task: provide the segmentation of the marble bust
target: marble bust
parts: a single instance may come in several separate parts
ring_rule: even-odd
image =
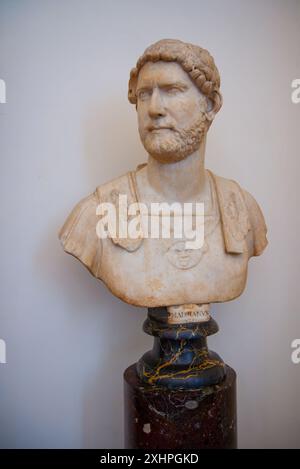
[[[265,220],[256,200],[235,181],[223,178],[205,168],[205,148],[207,132],[222,104],[219,72],[210,53],[198,46],[171,39],[163,39],[147,48],[130,73],[128,97],[130,102],[136,106],[139,134],[149,160],[135,169],[99,187],[75,206],[60,231],[59,236],[64,250],[81,261],[91,274],[103,282],[113,294],[129,304],[150,308],[183,305],[201,305],[232,300],[242,293],[246,284],[248,259],[260,255],[267,245]],[[154,238],[143,236],[143,230],[138,237],[121,237],[114,233],[102,239],[98,236],[96,228],[99,218],[97,208],[100,203],[107,202],[116,205],[119,194],[126,194],[128,204],[141,203],[148,207],[153,203],[181,204],[198,202],[204,204],[204,242],[200,248],[187,250],[185,238]]]

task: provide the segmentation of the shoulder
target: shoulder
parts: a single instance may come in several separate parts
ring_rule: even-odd
[[[96,228],[97,219],[96,210],[99,203],[97,193],[95,190],[93,193],[85,197],[76,204],[68,216],[59,232],[58,236],[64,250],[78,259],[90,270],[93,275],[97,276],[101,252],[101,240],[97,237]]]
[[[236,181],[218,176],[210,172],[215,181],[219,199],[220,206],[223,217],[223,224],[228,227],[228,233],[234,231],[234,238],[247,236],[247,240],[249,257],[260,255],[268,244],[266,236],[267,229],[263,214],[258,204],[252,195],[240,186]]]
[[[100,203],[110,201],[115,202],[115,198],[116,194],[127,193],[130,187],[130,173],[126,173],[101,185],[97,186],[94,192],[80,200],[73,208],[59,232],[59,238],[64,246],[75,233],[82,239],[90,230],[95,228],[95,223],[97,219],[97,208]]]
[[[97,191],[87,196],[82,199],[74,206],[63,225],[59,232],[59,238],[63,244],[67,242],[68,238],[72,235],[72,232],[79,224],[86,227],[86,223],[90,223],[94,215],[96,216],[96,210],[98,203]]]
[[[265,221],[264,216],[260,207],[255,199],[249,192],[244,189],[242,189],[243,196],[247,207],[252,232],[253,242],[253,253],[252,255],[256,256],[261,255],[268,243],[267,236],[266,238],[267,231],[267,227]]]
[[[74,206],[59,232],[58,236],[65,252],[72,255],[82,262],[94,276],[100,278],[100,262],[103,248],[101,240],[97,234],[97,224],[99,220],[97,209],[100,203],[107,202],[117,204],[119,194],[126,194],[129,203],[135,200],[135,192],[132,181],[132,173],[128,172],[108,182],[98,186],[95,191],[82,199]]]

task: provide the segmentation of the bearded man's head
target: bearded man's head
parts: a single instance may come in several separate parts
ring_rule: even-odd
[[[131,70],[128,96],[130,102],[136,105],[140,137],[147,152],[154,158],[163,163],[178,161],[183,159],[197,150],[206,134],[216,114],[222,106],[222,97],[220,91],[220,78],[218,70],[211,55],[203,48],[177,40],[164,39],[148,47],[138,61],[135,68]]]

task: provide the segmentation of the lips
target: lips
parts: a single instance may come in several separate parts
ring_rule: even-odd
[[[172,130],[172,128],[167,126],[150,126],[148,129],[150,132],[162,130]]]

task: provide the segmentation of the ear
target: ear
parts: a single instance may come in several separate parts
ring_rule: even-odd
[[[222,95],[218,92],[220,91],[215,91],[214,94],[214,99],[213,99],[206,97],[207,106],[206,109],[205,115],[207,120],[211,122],[212,122],[215,117],[217,113],[220,109],[222,105]]]
[[[136,93],[137,80],[138,76],[136,68],[135,68],[131,70],[130,77],[128,85],[128,100],[133,104],[137,104]]]

